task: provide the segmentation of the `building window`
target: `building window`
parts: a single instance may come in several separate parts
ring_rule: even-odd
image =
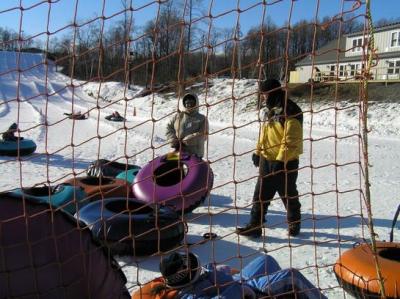
[[[352,40],[352,52],[361,52],[364,47],[365,49],[368,44],[368,38],[364,38],[360,37],[361,38],[356,38]]]
[[[344,65],[340,65],[339,68],[339,77],[347,77],[346,66]]]
[[[336,69],[336,65],[326,65],[327,71],[322,71],[321,74],[322,75],[321,77],[322,81],[332,81],[336,80],[336,75],[337,75],[335,71]]]
[[[348,64],[348,68],[350,71],[350,76],[353,77],[355,76],[356,72],[356,65],[354,64],[350,64],[349,66]]]
[[[346,65],[339,65],[339,77],[344,78],[349,78],[353,77],[354,78],[358,77],[361,73],[361,64],[359,63],[350,63]]]
[[[362,38],[357,38],[352,40],[352,52],[359,52],[361,51],[362,43]]]
[[[391,35],[391,47],[399,47],[400,45],[400,31],[396,31],[398,32],[392,32]]]
[[[391,75],[396,74],[400,74],[400,60],[394,61],[394,60],[392,61],[388,61],[388,65],[387,74]]]
[[[361,75],[362,70],[361,65],[360,63],[350,63],[342,68],[345,70],[344,75],[352,77],[357,78]]]
[[[365,49],[367,47],[368,43],[368,37],[365,38],[361,37],[357,37],[359,38],[354,38],[352,41],[352,52],[361,52],[363,48]]]

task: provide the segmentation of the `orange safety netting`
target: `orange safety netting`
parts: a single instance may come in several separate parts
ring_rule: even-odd
[[[380,76],[376,50],[369,45],[371,31],[365,2],[355,0],[333,1],[328,9],[322,1],[214,1],[147,1],[107,0],[86,2],[77,0],[22,1],[0,5],[0,18],[13,20],[13,24],[0,24],[0,100],[1,132],[5,133],[12,122],[17,124],[15,145],[0,144],[0,169],[4,174],[0,182],[0,189],[4,207],[0,207],[0,287],[0,297],[36,296],[115,296],[126,296],[123,285],[131,294],[158,275],[158,263],[173,251],[195,251],[204,263],[229,265],[239,271],[252,259],[266,252],[277,259],[282,268],[293,267],[301,271],[314,286],[329,297],[344,296],[331,268],[348,245],[369,238],[365,219],[369,205],[365,194],[366,152],[363,133],[367,99],[364,82]],[[260,82],[272,78],[279,80],[285,93],[285,102],[292,98],[302,108],[304,152],[300,160],[298,186],[302,212],[302,232],[309,237],[302,239],[287,235],[288,220],[284,206],[275,193],[260,240],[246,239],[234,231],[248,221],[254,186],[259,174],[250,162],[264,119],[265,108],[259,90]],[[203,128],[205,151],[202,159],[184,154],[184,147],[174,154],[165,131],[171,119],[184,108],[181,101],[186,93],[197,94],[199,102],[197,107],[208,123],[208,129]],[[354,115],[351,130],[343,132],[339,122],[348,114]],[[359,225],[357,237],[350,234],[346,218],[354,226]],[[342,101],[345,92],[351,92],[352,101]],[[33,282],[21,288],[23,278]],[[96,291],[104,280],[103,293]],[[286,293],[302,292],[292,289]],[[318,232],[330,228],[325,234]]]

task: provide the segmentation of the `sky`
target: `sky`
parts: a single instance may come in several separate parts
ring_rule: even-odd
[[[93,19],[101,15],[104,8],[105,26],[123,17],[121,13],[122,5],[120,0],[57,0],[50,4],[46,1],[40,0],[5,0],[0,2],[0,26],[13,29],[17,31],[21,28],[25,35],[33,36],[38,35],[41,40],[45,40],[47,31],[54,33],[59,36],[67,33],[65,27],[72,23],[75,18],[79,25],[85,20]],[[199,1],[193,0],[194,6],[194,17],[207,14],[212,2],[211,13],[215,17],[212,22],[213,27],[218,30],[235,26],[238,18],[237,5],[241,10],[239,20],[241,32],[245,34],[250,28],[258,25],[262,22],[263,16],[271,18],[278,26],[288,21],[290,13],[291,23],[304,19],[312,20],[317,16],[321,19],[325,16],[333,17],[341,12],[343,4],[344,11],[350,9],[354,2],[350,0],[299,0],[295,1],[287,0],[268,0],[264,16],[264,8],[261,0],[217,0],[211,1],[207,0]],[[135,27],[139,28],[145,25],[147,21],[155,18],[158,7],[157,1],[145,0],[132,0],[133,14]],[[400,1],[396,0],[372,0],[371,3],[374,21],[383,18],[391,19],[399,17]],[[365,4],[359,9],[352,13],[358,15],[365,13]],[[201,25],[205,28],[210,25],[209,20]],[[292,2],[293,7],[291,11]]]
[[[214,175],[214,184],[209,198],[199,207],[185,216],[189,228],[180,250],[188,247],[198,255],[202,263],[226,264],[239,270],[266,250],[276,259],[282,268],[295,267],[315,285],[321,288],[328,298],[345,298],[344,293],[332,272],[332,266],[343,252],[352,248],[355,243],[369,241],[369,231],[365,224],[367,214],[361,190],[365,188],[363,176],[363,154],[360,145],[360,107],[357,102],[360,98],[338,101],[322,102],[299,98],[295,100],[304,111],[304,153],[300,158],[299,177],[297,183],[302,205],[302,229],[300,234],[292,239],[287,236],[286,214],[279,197],[271,203],[261,239],[252,239],[236,236],[234,230],[248,221],[253,191],[258,172],[250,160],[259,132],[259,114],[255,108],[257,81],[252,79],[245,80],[215,79],[212,86],[198,91],[201,107],[200,112],[208,116],[210,130],[205,157],[209,162]],[[166,124],[177,110],[178,98],[170,94],[156,94],[140,97],[143,86],[134,86],[129,91],[122,82],[85,82],[74,80],[75,89],[71,89],[71,79],[58,72],[50,64],[48,69],[42,64],[43,58],[39,54],[21,53],[17,68],[15,52],[0,52],[0,133],[17,120],[23,137],[34,140],[38,146],[35,153],[19,160],[14,157],[0,157],[0,192],[50,182],[54,186],[72,178],[74,173],[83,176],[88,165],[98,158],[126,162],[125,156],[129,157],[128,163],[143,167],[153,158],[170,152],[165,136]],[[370,130],[368,142],[373,223],[379,241],[388,240],[393,216],[399,204],[400,182],[400,103],[381,100],[368,104],[368,125]],[[158,266],[162,255],[148,257],[116,256],[127,279],[130,292],[136,290],[139,282],[143,284],[159,275]],[[83,113],[92,110],[87,120],[73,121],[65,117],[63,113],[79,110]],[[103,118],[117,109],[128,120],[124,123],[110,122]],[[202,237],[205,232],[216,232],[219,238],[204,243]],[[393,232],[395,242],[400,240],[400,221]],[[205,102],[209,104],[206,111]],[[20,101],[15,100],[18,94]]]

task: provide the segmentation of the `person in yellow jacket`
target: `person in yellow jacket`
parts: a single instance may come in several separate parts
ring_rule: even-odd
[[[250,221],[246,226],[237,228],[236,233],[240,235],[252,237],[260,237],[262,234],[262,228],[265,221],[264,217],[267,213],[268,207],[277,191],[287,211],[288,232],[290,236],[295,236],[300,233],[301,223],[301,217],[299,197],[296,183],[298,175],[299,161],[299,157],[303,151],[303,116],[301,108],[291,100],[286,97],[285,93],[282,89],[280,82],[274,79],[268,79],[260,83],[260,92],[261,100],[265,103],[267,110],[257,145],[252,157],[254,165],[259,168],[260,175],[255,187],[253,198],[253,203],[250,215]]]

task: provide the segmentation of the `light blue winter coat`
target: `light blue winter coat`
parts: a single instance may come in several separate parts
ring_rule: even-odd
[[[254,299],[259,297],[272,296],[289,293],[297,290],[296,298],[303,299],[328,299],[322,293],[297,270],[292,268],[282,270],[276,260],[270,256],[266,255],[255,259],[250,263],[239,273],[232,276],[223,271],[216,269],[214,265],[210,264],[204,267],[203,273],[197,281],[192,285],[181,290],[176,298],[183,299],[236,299],[249,298]]]

